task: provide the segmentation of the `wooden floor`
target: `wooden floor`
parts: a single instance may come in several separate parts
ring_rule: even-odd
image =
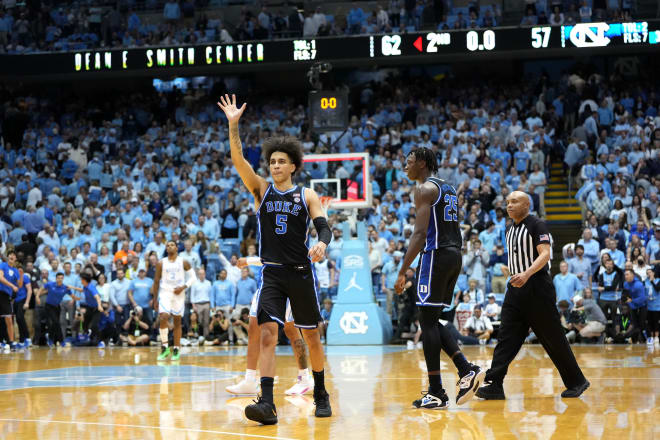
[[[102,350],[87,348],[37,349],[0,356],[0,439],[217,439],[221,438],[370,439],[503,439],[507,438],[540,439],[660,439],[660,351],[638,346],[573,346],[576,356],[592,386],[580,399],[560,399],[559,394],[563,389],[559,376],[540,346],[525,346],[512,366],[505,384],[507,401],[481,401],[476,399],[461,407],[454,405],[444,411],[412,410],[411,403],[426,386],[422,351],[390,346],[348,347],[327,347],[327,382],[334,414],[331,419],[314,419],[312,397],[285,397],[283,392],[291,383],[297,369],[287,346],[278,350],[277,360],[279,380],[275,387],[275,398],[280,420],[277,426],[259,426],[244,419],[243,408],[251,398],[233,398],[223,389],[243,373],[245,348],[187,348],[178,364],[156,364],[157,348],[109,348]],[[464,351],[468,359],[485,367],[490,363],[493,347],[466,347]],[[443,382],[451,399],[455,398],[456,371],[443,355]]]

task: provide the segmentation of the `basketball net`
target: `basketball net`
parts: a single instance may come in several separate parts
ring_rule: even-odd
[[[327,210],[334,198],[330,196],[320,196],[320,200],[321,206],[323,210],[327,217]]]

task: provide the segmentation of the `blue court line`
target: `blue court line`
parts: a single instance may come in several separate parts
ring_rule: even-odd
[[[230,379],[242,374],[238,372],[224,371],[219,369],[189,365],[128,365],[124,366],[90,366],[28,371],[8,374],[0,374],[0,391],[40,387],[80,387],[103,386],[124,386],[160,384],[162,380],[166,379],[168,383],[186,383],[203,382]]]

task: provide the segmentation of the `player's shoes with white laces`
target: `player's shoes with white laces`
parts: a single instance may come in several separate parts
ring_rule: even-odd
[[[456,386],[457,388],[457,394],[456,401],[457,405],[461,405],[467,402],[474,397],[475,394],[485,379],[485,371],[476,365],[472,365],[469,371],[459,379]]]
[[[304,377],[298,376],[295,384],[290,388],[285,391],[285,395],[303,395],[313,390],[314,386],[314,380],[308,376]]]
[[[445,392],[443,390],[442,394],[436,395],[431,393],[427,391],[422,392],[423,398],[413,401],[413,407],[420,409],[430,409],[435,410],[446,409],[448,406],[448,398]]]

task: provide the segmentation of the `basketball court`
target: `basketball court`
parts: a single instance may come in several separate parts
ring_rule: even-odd
[[[0,439],[216,439],[220,438],[271,439],[406,439],[430,438],[455,439],[647,439],[660,438],[660,351],[647,350],[646,346],[573,346],[577,358],[592,386],[580,399],[559,399],[559,393],[564,390],[559,377],[541,346],[525,345],[512,365],[505,383],[506,401],[483,401],[476,399],[461,407],[452,404],[447,411],[415,410],[410,404],[426,386],[423,352],[399,346],[327,346],[326,384],[331,395],[333,418],[315,419],[312,396],[290,397],[282,394],[298,372],[290,347],[277,347],[278,381],[275,386],[275,401],[279,414],[279,425],[259,426],[243,417],[243,407],[252,401],[250,397],[233,397],[223,389],[241,376],[245,366],[245,348],[185,348],[179,363],[156,363],[158,348],[39,348],[0,356]],[[442,353],[443,382],[452,403],[455,397],[456,370]],[[466,357],[483,367],[489,366],[493,347],[464,347]]]

